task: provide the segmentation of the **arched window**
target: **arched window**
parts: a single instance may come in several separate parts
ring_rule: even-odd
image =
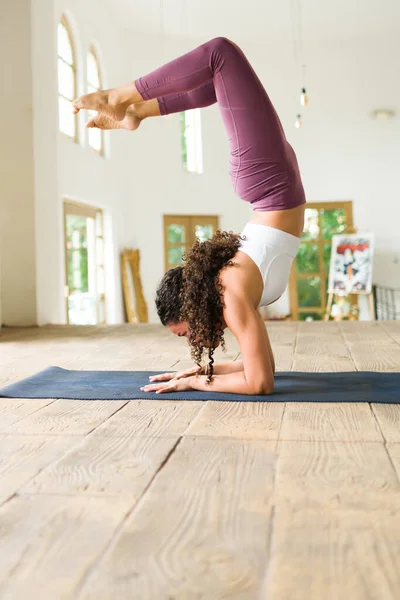
[[[87,92],[90,93],[96,92],[102,88],[101,76],[98,58],[95,50],[91,48],[87,56]],[[88,141],[90,146],[102,155],[104,151],[104,131],[96,128],[88,128]],[[92,116],[96,114],[94,111],[89,111],[89,115]]]
[[[188,172],[203,174],[202,130],[201,127],[201,114],[200,109],[193,109],[180,113],[181,131],[181,155],[183,168]]]
[[[72,110],[71,101],[77,96],[76,81],[76,67],[73,44],[69,28],[64,15],[58,25],[58,82],[59,104],[59,127],[60,131],[77,141],[77,119]]]

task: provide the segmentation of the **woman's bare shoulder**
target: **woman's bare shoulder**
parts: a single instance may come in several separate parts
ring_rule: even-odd
[[[224,267],[219,274],[220,280],[223,287],[226,292],[251,300],[255,307],[258,306],[263,290],[263,283],[260,271],[257,266],[248,255],[239,250],[232,259],[233,265]]]

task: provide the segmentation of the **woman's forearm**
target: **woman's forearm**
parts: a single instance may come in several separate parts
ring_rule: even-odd
[[[215,364],[214,367],[214,374],[217,375],[221,375],[238,372],[243,371],[243,363],[240,359],[240,361],[233,361],[226,363]]]
[[[212,383],[207,383],[207,376],[193,376],[189,378],[189,382],[192,389],[209,392],[221,392],[248,395],[272,394],[274,389],[273,372],[271,375],[271,380],[267,386],[260,387],[258,385],[246,380],[244,371],[238,371],[232,373],[220,375],[214,375]]]
[[[243,371],[244,369],[242,359],[237,361],[233,361],[226,363],[222,363],[214,365],[214,375],[221,375],[233,373]],[[275,374],[275,362],[273,354],[271,349],[270,355],[273,371]]]

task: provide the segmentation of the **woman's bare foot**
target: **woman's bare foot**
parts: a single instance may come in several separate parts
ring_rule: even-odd
[[[125,116],[122,120],[118,121],[111,118],[102,113],[98,113],[87,122],[86,127],[91,128],[97,128],[105,130],[118,129],[124,129],[132,131],[138,128],[142,120],[138,115],[134,105],[132,104],[127,108]]]
[[[106,116],[115,121],[122,121],[128,108],[134,101],[139,102],[143,100],[132,82],[121,87],[108,90],[103,90],[82,96],[76,99],[72,102],[74,114],[78,113],[82,109],[93,110]]]

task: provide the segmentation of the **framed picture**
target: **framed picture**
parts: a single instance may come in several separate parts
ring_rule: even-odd
[[[374,238],[373,234],[367,233],[359,233],[355,234],[346,234],[334,235],[332,238],[332,247],[329,277],[328,292],[342,295],[358,293],[363,293],[367,294],[371,293],[372,285],[372,266],[373,260]]]

